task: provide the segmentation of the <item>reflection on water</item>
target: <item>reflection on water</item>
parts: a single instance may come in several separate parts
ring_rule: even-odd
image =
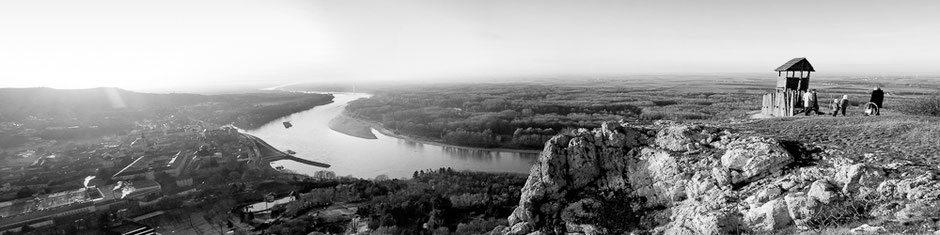
[[[316,107],[310,110],[294,114],[272,122],[258,129],[246,131],[263,139],[270,144],[282,150],[295,150],[298,157],[329,163],[333,166],[329,169],[308,166],[291,161],[279,161],[274,164],[299,173],[310,174],[322,170],[334,171],[338,176],[350,175],[363,178],[371,178],[383,174],[395,178],[410,177],[414,171],[447,167],[459,170],[526,173],[537,158],[538,153],[520,153],[471,148],[464,148],[421,143],[392,137],[373,131],[378,139],[363,139],[342,134],[329,129],[327,125],[331,119],[342,112],[348,102],[356,99],[368,97],[368,94],[350,93],[337,93],[333,103]],[[280,123],[284,121],[291,121],[293,128],[285,129]]]
[[[423,143],[407,140],[403,139],[399,139],[398,142],[401,145],[408,148],[421,151],[419,150],[423,149],[424,145]]]

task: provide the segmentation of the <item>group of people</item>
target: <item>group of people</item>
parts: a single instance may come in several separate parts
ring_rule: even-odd
[[[872,91],[870,101],[864,105],[865,111],[865,115],[880,115],[880,109],[883,108],[884,94],[880,87],[875,87]],[[815,89],[810,89],[803,93],[803,99],[804,115],[808,116],[811,112],[819,115],[823,114],[819,109],[816,91]],[[843,95],[841,99],[835,99],[829,104],[832,111],[832,116],[836,116],[841,112],[842,116],[846,116],[846,110],[850,103],[847,95]]]

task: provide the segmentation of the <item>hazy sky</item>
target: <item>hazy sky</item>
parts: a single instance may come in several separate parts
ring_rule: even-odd
[[[0,86],[48,86],[65,88],[107,86],[135,88],[257,80],[298,81],[335,80],[394,80],[417,79],[454,80],[490,77],[583,76],[647,74],[732,73],[765,73],[776,76],[771,70],[792,57],[808,57],[821,75],[854,72],[875,75],[897,73],[915,74],[940,73],[940,1],[719,1],[663,1],[433,0],[420,1],[374,0],[289,1],[189,0],[134,1],[72,0],[0,0]]]

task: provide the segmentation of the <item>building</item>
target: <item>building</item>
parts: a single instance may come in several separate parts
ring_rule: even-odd
[[[32,198],[19,199],[5,202],[0,202],[0,233],[9,231],[15,232],[25,225],[36,227],[52,225],[52,219],[58,217],[80,214],[98,211],[98,204],[104,200],[104,195],[95,187],[88,187],[74,190],[42,195]]]
[[[125,199],[137,199],[139,200],[155,194],[162,194],[162,188],[159,183],[153,180],[147,179],[142,180],[124,181],[119,182],[115,189],[120,190],[121,194],[120,198]]]
[[[805,57],[800,57],[798,58],[794,58],[775,69],[778,73],[778,78],[776,86],[777,91],[793,90],[804,91],[808,90],[810,76],[811,72],[815,72],[813,67]]]
[[[144,178],[152,180],[155,179],[155,172],[163,172],[172,173],[173,159],[167,156],[142,156],[137,158],[132,162],[113,175],[112,178],[116,180],[130,180],[138,178]],[[180,161],[179,164],[183,164],[185,166],[184,161]],[[179,153],[177,156],[181,156]]]
[[[190,165],[194,156],[192,156],[189,154],[184,154],[180,150],[166,165],[166,173],[174,177],[178,177],[184,173],[186,168]]]
[[[778,78],[774,92],[763,95],[762,99],[761,114],[768,116],[792,116],[797,112],[797,108],[802,108],[802,93],[809,90],[810,73],[815,72],[813,67],[807,59],[803,57],[799,57],[790,60],[774,70],[778,72]]]

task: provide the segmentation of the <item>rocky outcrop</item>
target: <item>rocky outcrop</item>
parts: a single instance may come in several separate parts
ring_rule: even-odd
[[[532,232],[559,233],[577,232],[581,233],[614,232],[655,229],[663,231],[716,234],[740,227],[737,223],[743,221],[743,214],[727,205],[732,186],[742,185],[779,170],[795,159],[774,139],[737,135],[714,127],[665,123],[643,126],[606,122],[602,127],[592,131],[581,129],[570,135],[556,136],[548,142],[524,187],[519,205],[508,219],[511,225],[505,232],[511,234],[527,234]],[[786,213],[786,205],[781,198],[773,207],[774,211]],[[598,208],[618,209],[621,211],[599,210],[584,210],[586,204]],[[605,226],[603,220],[612,221],[617,227]]]
[[[647,125],[608,122],[594,130],[581,129],[569,134],[556,136],[547,142],[522,191],[520,202],[509,218],[510,226],[497,229],[493,233],[510,234],[617,234],[643,231],[658,234],[717,234],[806,229],[829,223],[832,218],[866,218],[880,216],[893,221],[927,221],[940,218],[935,209],[939,208],[940,186],[934,174],[928,172],[916,177],[891,179],[887,172],[893,170],[835,158],[816,164],[793,164],[797,159],[791,152],[801,153],[801,149],[788,149],[776,139],[735,133],[715,126],[682,124],[663,122]]]

